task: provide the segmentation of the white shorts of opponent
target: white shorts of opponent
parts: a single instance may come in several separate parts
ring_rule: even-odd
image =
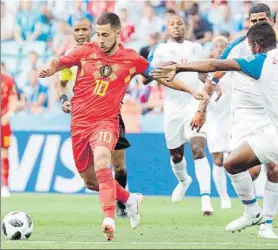
[[[265,129],[263,133],[261,134],[254,135],[247,138],[247,142],[254,152],[255,154],[262,164],[264,164],[272,162],[278,164],[278,132],[276,131],[275,130],[274,126],[270,126]]]
[[[207,120],[206,127],[207,140],[208,146],[210,153],[231,152],[232,150],[232,134],[231,117],[227,116],[221,117],[218,119],[210,118],[209,115]]]
[[[164,128],[167,147],[169,149],[175,149],[186,143],[188,141],[193,137],[206,137],[206,133],[205,132],[206,130],[205,125],[202,127],[200,132],[196,132],[196,130],[192,130],[190,126],[191,120],[192,120],[192,116],[182,117],[176,117],[178,116],[170,118],[164,120]]]

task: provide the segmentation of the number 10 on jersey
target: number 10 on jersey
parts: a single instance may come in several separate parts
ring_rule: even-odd
[[[107,92],[109,84],[109,82],[107,81],[100,80],[96,80],[96,84],[93,93],[94,91],[94,94],[101,96],[105,96]]]

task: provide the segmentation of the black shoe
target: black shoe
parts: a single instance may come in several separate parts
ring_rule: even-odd
[[[116,208],[117,214],[117,216],[120,218],[128,218],[127,214],[125,210],[126,208],[124,204],[122,202],[118,201],[117,202]]]

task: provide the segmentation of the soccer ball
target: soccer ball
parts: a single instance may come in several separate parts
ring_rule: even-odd
[[[1,225],[1,229],[2,233],[6,239],[15,240],[24,240],[28,239],[31,235],[33,231],[33,223],[29,215],[28,215],[24,212],[9,212],[4,218]]]

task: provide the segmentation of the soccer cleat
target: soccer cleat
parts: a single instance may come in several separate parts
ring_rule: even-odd
[[[107,241],[110,241],[114,239],[115,227],[115,223],[113,218],[107,217],[105,217],[102,226],[102,230],[104,234]]]
[[[212,209],[210,197],[209,195],[205,195],[201,197],[202,208],[202,212],[203,216],[212,216],[214,212],[213,207]]]
[[[10,197],[10,192],[8,187],[6,186],[2,186],[1,189],[1,197],[4,198]]]
[[[253,218],[249,216],[245,213],[242,216],[235,220],[229,223],[225,228],[227,231],[232,232],[240,231],[248,227],[254,226],[255,225],[259,225],[263,223],[264,223],[264,213],[261,211],[257,216]]]
[[[143,195],[139,193],[131,193],[127,203],[126,204],[126,209],[129,219],[130,217],[130,222],[131,228],[135,229],[139,224],[140,222],[141,217],[140,216],[140,207],[143,200]]]
[[[260,227],[258,235],[259,238],[272,239],[278,239],[278,237],[273,231],[272,224],[261,224]]]
[[[232,206],[231,201],[229,197],[228,197],[224,199],[221,199],[221,209],[230,209]]]
[[[128,217],[126,211],[126,206],[122,203],[118,201],[117,200],[116,208],[117,216],[120,218],[126,218]]]
[[[185,194],[189,187],[192,182],[192,178],[189,176],[183,181],[179,181],[178,185],[177,185],[172,194],[172,202],[176,203],[181,201],[184,198]]]

